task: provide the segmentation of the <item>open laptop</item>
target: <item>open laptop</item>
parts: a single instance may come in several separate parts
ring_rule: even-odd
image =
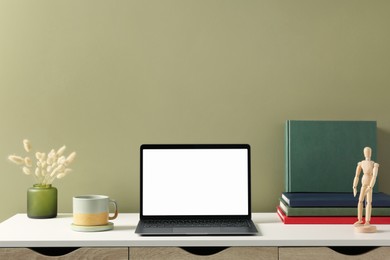
[[[140,219],[135,232],[142,235],[251,235],[257,233],[257,229],[251,219],[250,174],[250,146],[246,144],[145,144],[140,146],[140,171],[141,175],[140,200]]]

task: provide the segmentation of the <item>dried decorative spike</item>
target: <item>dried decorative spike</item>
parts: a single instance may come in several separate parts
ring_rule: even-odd
[[[40,161],[42,160],[42,153],[38,152],[36,152],[35,155],[36,159]]]
[[[38,178],[39,177],[40,171],[41,170],[37,167],[35,170],[35,174]]]
[[[66,164],[70,164],[74,159],[76,155],[76,152],[72,152],[67,158],[66,160]]]
[[[24,160],[25,165],[28,167],[32,167],[32,160],[28,157],[27,156]]]
[[[64,152],[66,148],[65,144],[64,146],[63,146],[60,148],[59,149],[56,153],[56,154],[58,157],[62,155]]]
[[[57,175],[56,178],[59,179],[60,179],[66,176],[66,173],[61,173]]]
[[[23,169],[23,171],[26,175],[30,175],[31,173],[30,169],[26,167],[23,167],[22,171]]]
[[[8,155],[8,159],[12,162],[16,164],[20,164],[19,165],[26,163],[25,162],[24,158],[23,158],[19,156],[14,155],[10,155],[9,157]]]
[[[26,152],[30,152],[31,150],[31,144],[29,140],[28,139],[24,139],[23,141],[23,145]]]

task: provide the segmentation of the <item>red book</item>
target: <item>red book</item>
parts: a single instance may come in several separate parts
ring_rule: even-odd
[[[278,205],[277,210],[278,217],[280,217],[284,224],[354,224],[357,220],[357,216],[330,216],[332,217],[326,216],[296,216],[292,217],[290,216],[286,216],[282,209]],[[371,224],[390,224],[390,216],[372,216],[371,219]]]

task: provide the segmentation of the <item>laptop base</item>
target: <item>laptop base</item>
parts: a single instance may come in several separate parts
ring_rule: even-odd
[[[190,227],[192,226],[184,227],[150,227],[145,225],[144,221],[140,220],[137,226],[135,233],[139,234],[143,236],[196,236],[217,235],[221,235],[225,236],[230,235],[254,235],[258,234],[258,230],[252,221],[248,219],[248,227],[212,227],[208,226],[202,227]]]

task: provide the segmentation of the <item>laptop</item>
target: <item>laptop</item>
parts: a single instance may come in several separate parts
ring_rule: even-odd
[[[140,219],[135,232],[141,235],[252,235],[258,232],[256,227],[251,219],[250,174],[250,146],[246,144],[145,144],[140,146],[140,192]]]

